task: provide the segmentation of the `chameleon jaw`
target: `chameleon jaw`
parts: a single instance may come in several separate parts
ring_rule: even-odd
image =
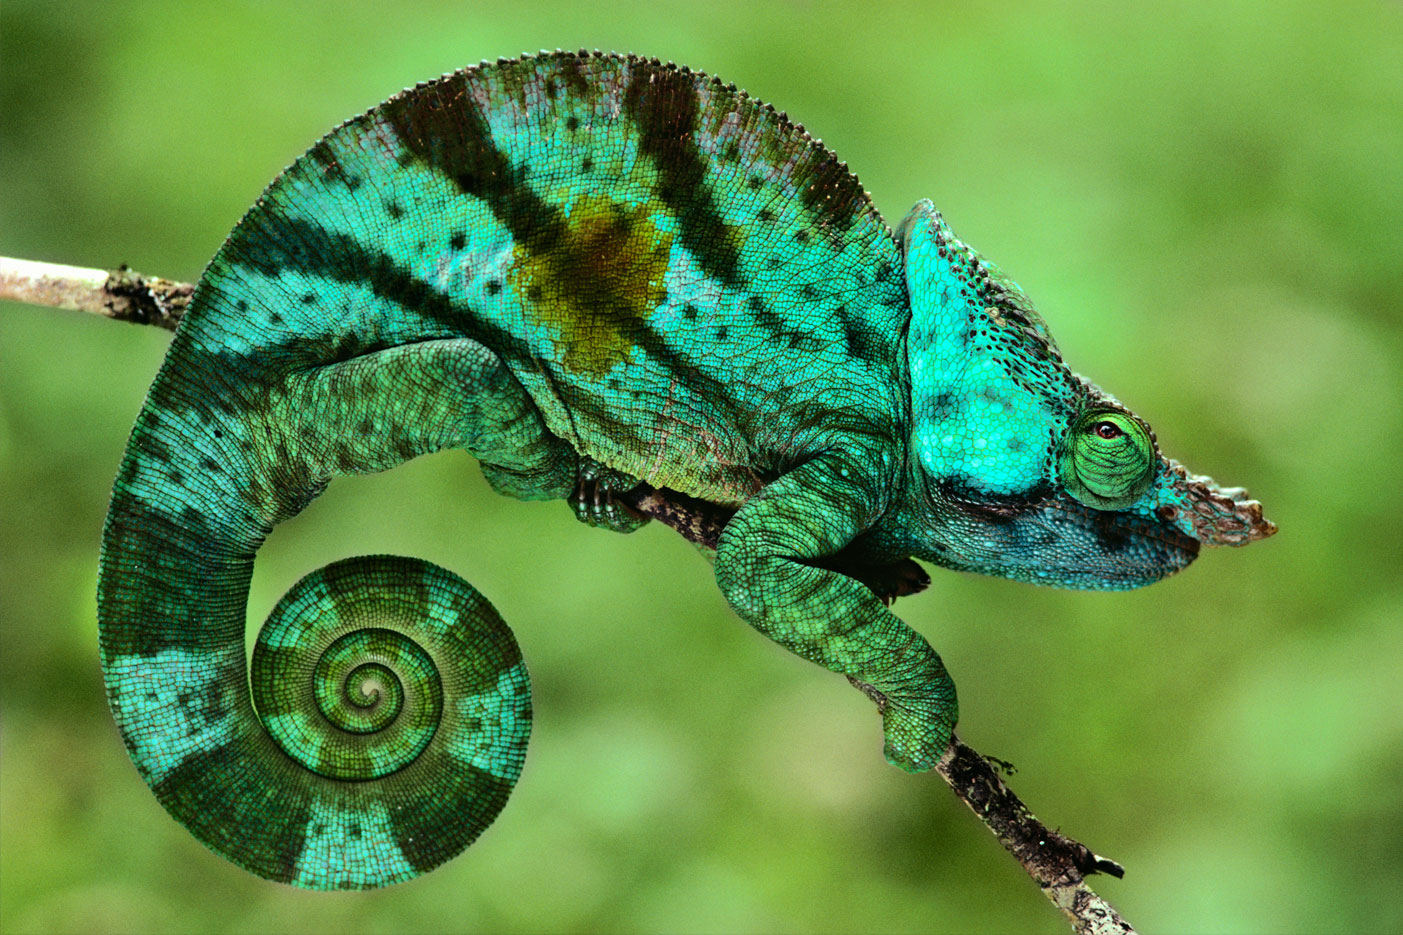
[[[1239,487],[1221,487],[1208,476],[1191,474],[1181,465],[1171,459],[1163,479],[1161,501],[1155,512],[1163,520],[1208,546],[1240,546],[1272,536],[1277,532],[1277,526],[1264,517],[1261,503],[1249,498],[1246,489]]]

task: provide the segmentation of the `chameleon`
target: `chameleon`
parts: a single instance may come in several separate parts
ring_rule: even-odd
[[[913,773],[934,768],[957,724],[956,688],[934,648],[890,608],[931,581],[918,562],[1045,585],[1108,590],[1143,587],[1190,564],[1204,545],[1243,545],[1276,532],[1257,502],[1165,458],[1148,423],[1068,367],[1024,290],[956,236],[928,200],[891,229],[849,168],[785,114],[702,72],[629,55],[557,52],[481,64],[411,88],[333,129],[271,183],[209,263],[136,421],[117,476],[103,535],[98,591],[100,654],[109,704],[136,768],[168,812],[215,852],[265,878],[319,890],[369,888],[411,879],[460,853],[498,816],[522,770],[532,717],[529,677],[512,634],[485,598],[459,576],[422,560],[380,555],[340,560],[301,579],[275,607],[245,662],[245,614],[255,553],[276,524],[297,515],[338,475],[383,471],[427,452],[458,448],[473,454],[494,491],[524,500],[564,500],[585,524],[628,533],[656,517],[692,538],[712,562],[718,587],[739,618],[796,654],[845,677],[876,703],[888,762]]]

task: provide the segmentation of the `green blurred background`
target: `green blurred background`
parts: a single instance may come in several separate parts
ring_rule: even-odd
[[[1261,497],[1282,534],[1242,552],[1210,552],[1186,573],[1140,593],[1071,594],[946,573],[898,609],[939,648],[960,686],[964,738],[1022,768],[1013,785],[1042,817],[1127,865],[1127,879],[1098,886],[1141,930],[1163,932],[1400,931],[1403,920],[1403,584],[1400,580],[1400,231],[1403,227],[1403,12],[1395,2],[859,4],[720,2],[665,4],[5,3],[0,11],[0,253],[192,279],[270,177],[334,124],[406,85],[479,60],[556,46],[633,50],[709,70],[790,112],[855,167],[889,220],[929,195],[961,234],[1016,276],[1038,302],[1071,362],[1151,420],[1169,454]],[[260,555],[249,614],[257,622],[298,576],[337,557],[381,550],[423,556],[467,575],[516,628],[534,677],[537,719],[528,765],[509,808],[475,847],[437,872],[389,891],[318,896],[263,882],[212,856],[164,814],[131,768],[104,703],[95,647],[94,592],[100,525],[126,435],[168,342],[165,332],[9,304],[0,311],[0,920],[3,931],[1063,932],[1065,923],[941,782],[886,767],[872,706],[840,679],[774,648],[731,615],[691,547],[661,526],[624,538],[581,527],[562,504],[527,505],[493,497],[466,456],[434,456],[379,477],[340,481],[306,514],[278,529]]]

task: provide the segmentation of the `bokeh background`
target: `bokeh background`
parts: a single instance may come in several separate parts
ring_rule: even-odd
[[[1403,7],[1365,0],[1208,0],[1198,3],[650,3],[74,3],[4,0],[0,23],[0,253],[192,279],[269,179],[331,126],[409,84],[479,60],[553,47],[634,50],[706,69],[787,110],[851,163],[892,222],[922,195],[934,198],[960,234],[1010,271],[1037,300],[1071,362],[1149,418],[1171,455],[1261,497],[1282,534],[1242,552],[1209,552],[1187,573],[1135,594],[1079,594],[946,573],[897,609],[939,648],[960,686],[964,738],[1022,768],[1012,784],[1042,817],[1127,865],[1127,878],[1098,886],[1141,930],[1164,932],[1365,932],[1403,930],[1403,584],[1400,580],[1400,297],[1403,293]],[[882,763],[878,718],[843,680],[785,654],[736,620],[688,544],[660,526],[627,538],[583,528],[561,504],[526,505],[492,496],[466,455],[433,456],[382,476],[344,481],[270,539],[257,564],[249,617],[255,621],[307,570],[348,554],[389,551],[427,557],[473,579],[514,625],[534,676],[537,720],[525,776],[499,822],[466,854],[425,878],[381,892],[317,895],[263,882],[212,856],[163,813],[131,767],[105,706],[97,663],[93,596],[101,519],[126,435],[168,342],[162,331],[7,304],[0,315],[0,920],[4,932],[948,932],[1065,932],[1064,922],[936,777],[910,777]]]

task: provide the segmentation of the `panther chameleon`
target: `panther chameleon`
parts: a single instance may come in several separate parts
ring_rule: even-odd
[[[933,648],[888,608],[930,581],[915,561],[1061,587],[1119,589],[1143,586],[1185,567],[1204,545],[1240,545],[1275,532],[1257,503],[1165,459],[1145,422],[1067,367],[1021,288],[958,239],[925,200],[892,232],[847,167],[782,113],[701,72],[628,55],[553,52],[469,68],[407,90],[333,130],[271,183],[208,265],[130,436],[105,527],[98,596],[101,658],[110,705],[136,767],[166,809],[208,847],[258,875],[315,889],[367,888],[409,879],[460,853],[498,815],[522,768],[531,719],[528,677],[513,637],[489,603],[461,578],[423,561],[385,555],[343,560],[307,575],[275,607],[246,664],[243,630],[254,554],[274,525],[297,514],[338,474],[380,472],[422,454],[455,447],[472,453],[495,491],[525,500],[567,499],[583,521],[627,533],[657,514],[685,531],[713,561],[716,582],[738,616],[794,653],[845,676],[878,704],[888,760],[908,772],[932,769],[956,725],[956,689]]]

